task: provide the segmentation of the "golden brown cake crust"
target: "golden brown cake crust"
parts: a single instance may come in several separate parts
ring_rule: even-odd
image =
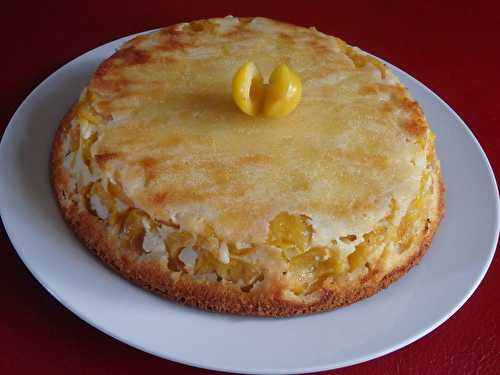
[[[306,314],[330,310],[353,303],[370,296],[385,288],[405,274],[418,263],[430,245],[444,214],[444,186],[438,162],[434,156],[433,161],[433,171],[439,184],[437,209],[427,230],[421,234],[417,249],[407,262],[386,274],[375,268],[369,271],[357,285],[334,289],[322,289],[320,298],[312,303],[296,302],[284,299],[278,286],[275,291],[269,290],[265,293],[244,292],[239,288],[229,283],[212,283],[196,281],[186,274],[182,274],[174,281],[156,261],[136,261],[124,253],[118,254],[120,243],[109,236],[104,222],[86,210],[80,211],[76,204],[69,203],[67,194],[68,176],[62,164],[62,151],[63,133],[75,112],[74,106],[64,118],[54,138],[51,156],[51,178],[53,190],[64,218],[84,245],[91,250],[106,264],[134,283],[160,295],[187,305],[211,311],[249,315],[277,317]]]

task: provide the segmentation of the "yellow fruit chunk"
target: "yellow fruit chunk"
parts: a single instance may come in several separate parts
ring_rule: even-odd
[[[266,88],[266,95],[264,103],[263,112],[265,116],[278,118],[286,116],[296,108],[300,101],[302,93],[302,86],[300,78],[284,64],[280,64],[272,73],[268,84]]]
[[[411,246],[415,239],[420,226],[414,224],[417,223],[425,223],[427,219],[425,215],[426,210],[424,208],[426,204],[425,195],[425,187],[427,186],[427,182],[430,177],[430,173],[425,173],[420,183],[420,189],[419,193],[409,206],[407,211],[402,219],[398,228],[397,229],[397,235],[399,240],[400,250],[402,253]]]
[[[262,274],[257,266],[239,259],[231,258],[230,263],[226,264],[219,262],[214,255],[209,252],[202,252],[197,259],[196,262],[194,271],[196,275],[211,273],[215,273],[219,278],[236,283],[241,282],[246,286],[253,284],[256,280],[260,278]]]
[[[71,128],[69,132],[70,142],[70,148],[71,152],[76,152],[80,146],[80,126],[78,123],[77,125]]]
[[[273,219],[270,224],[269,243],[282,249],[294,249],[303,252],[309,245],[312,234],[312,229],[311,225],[307,223],[307,219],[305,216],[291,215],[285,212],[282,212]]]
[[[122,233],[128,242],[130,249],[138,253],[142,253],[142,245],[145,233],[144,220],[148,220],[146,214],[140,210],[134,208],[129,211],[123,223],[122,229]]]
[[[87,193],[87,197],[89,200],[88,208],[92,212],[97,216],[97,214],[90,204],[90,197],[95,196],[100,200],[101,204],[105,206],[110,215],[114,210],[114,205],[113,198],[104,188],[101,183],[95,181],[90,187]]]
[[[291,259],[290,264],[290,271],[295,272],[301,270],[311,270],[320,262],[327,257],[329,253],[327,248],[321,247],[316,247],[302,254],[296,256]]]
[[[240,110],[249,115],[254,116],[260,112],[264,98],[264,87],[262,77],[256,65],[252,62],[248,62],[239,69],[234,77],[232,84],[232,93],[234,101]]]
[[[331,253],[331,257],[326,260],[321,262],[315,267],[314,272],[316,277],[316,281],[309,285],[306,290],[306,294],[312,293],[325,286],[325,282],[330,278],[341,275],[349,270],[349,265],[346,257],[342,257],[338,252],[334,251]]]
[[[127,213],[118,211],[116,206],[114,196],[110,191],[105,189],[101,183],[98,181],[87,186],[85,193],[87,201],[87,206],[88,210],[94,214],[95,216],[99,216],[96,208],[92,204],[92,197],[95,196],[99,201],[106,209],[108,214],[107,220],[112,226],[117,225],[120,227]],[[108,183],[108,190],[110,185]]]
[[[99,115],[88,106],[83,106],[78,113],[78,118],[81,123],[82,120],[94,125],[98,124],[101,120]]]
[[[82,157],[85,164],[90,168],[91,166],[92,156],[91,149],[93,145],[97,139],[97,133],[93,133],[90,137],[86,139],[82,139]]]
[[[277,118],[286,116],[295,109],[300,101],[302,93],[302,86],[300,78],[284,64],[278,65],[272,73],[268,84],[264,85],[262,77],[255,63],[249,62],[241,67],[237,72],[234,77],[232,85],[232,93],[234,101],[240,110],[249,115],[254,116],[260,113],[268,117],[272,117]]]
[[[289,275],[290,287],[293,292],[297,294],[309,294],[323,287],[327,279],[341,275],[349,270],[349,264],[347,258],[341,255],[335,243],[332,243],[332,248],[319,247],[315,247],[302,254],[296,256],[291,259],[289,265]]]
[[[178,257],[182,249],[193,244],[194,240],[193,236],[189,232],[181,231],[176,231],[168,235],[165,241],[166,246],[170,255],[169,257],[168,266],[171,270],[176,271],[182,270],[184,266],[182,262]]]
[[[310,284],[314,283],[316,279],[316,274],[315,269],[321,261],[322,262],[328,255],[328,251],[326,248],[318,247],[319,248],[314,248],[302,254],[296,256],[291,259],[289,267],[290,277],[290,286],[293,292],[299,294],[304,292]]]
[[[126,195],[122,187],[118,182],[114,183],[110,181],[109,180],[107,188],[110,194],[114,197],[131,206],[133,205],[133,203],[130,198]]]
[[[349,270],[349,265],[346,257],[341,256],[338,251],[331,251],[331,257],[323,262],[319,263],[317,267],[316,266],[315,271],[319,276],[326,277],[340,275]]]
[[[238,256],[244,256],[249,255],[253,253],[258,249],[250,244],[248,247],[240,248],[239,249],[233,244],[229,243],[228,246],[228,247],[230,254]]]
[[[348,260],[351,271],[367,263],[374,250],[375,247],[382,244],[386,240],[387,230],[385,227],[379,227],[364,236],[364,242],[363,242],[356,246],[355,251],[348,256]]]
[[[349,266],[350,264],[350,270],[353,270],[365,264],[370,253],[370,246],[365,245],[367,244],[362,243],[356,247],[356,250],[348,256]]]
[[[170,254],[173,258],[177,257],[181,250],[185,247],[193,244],[194,240],[193,236],[188,232],[182,231],[175,231],[168,236],[165,242],[168,250]]]

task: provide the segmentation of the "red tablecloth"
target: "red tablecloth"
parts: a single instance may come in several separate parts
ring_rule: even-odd
[[[0,61],[1,86],[0,127],[2,133],[14,111],[31,90],[57,68],[88,50],[122,36],[187,20],[232,14],[238,16],[262,15],[306,26],[314,25],[321,31],[336,35],[391,62],[423,82],[454,108],[476,135],[490,159],[496,174],[500,175],[500,7],[494,2],[469,1],[448,3],[419,1],[375,2],[363,4],[359,1],[309,1],[296,5],[291,1],[198,1],[109,1],[105,0],[32,2],[7,0],[0,7],[1,56]],[[63,307],[38,284],[18,258],[2,226],[0,232],[1,261],[0,306],[0,373],[79,373],[106,374],[110,372],[160,374],[179,372],[190,374],[212,373],[160,359],[126,346],[89,326]],[[340,374],[500,374],[500,258],[498,254],[482,284],[469,301],[447,322],[430,334],[407,347],[381,358],[334,372]]]

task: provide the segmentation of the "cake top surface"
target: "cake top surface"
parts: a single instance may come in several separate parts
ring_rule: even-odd
[[[91,122],[80,116],[80,126],[97,134],[92,148],[93,172],[100,173],[121,186],[130,201],[156,219],[176,224],[195,232],[203,231],[208,225],[222,240],[261,243],[267,240],[270,222],[282,212],[305,216],[314,229],[313,245],[323,246],[342,236],[366,233],[389,212],[392,204],[404,211],[417,192],[425,165],[425,146],[430,138],[425,119],[418,105],[388,69],[358,49],[346,46],[342,41],[314,30],[290,25],[263,18],[243,19],[228,17],[175,25],[129,41],[98,68],[81,101],[94,112]],[[279,63],[285,63],[300,76],[303,87],[301,104],[290,114],[280,119],[245,115],[234,105],[231,95],[231,81],[238,68],[248,61],[255,61],[266,78]]]

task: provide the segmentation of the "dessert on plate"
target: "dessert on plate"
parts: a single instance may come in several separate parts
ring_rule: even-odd
[[[102,62],[78,100],[62,120],[54,139],[50,164],[53,187],[64,218],[85,245],[119,273],[143,287],[177,301],[213,311],[270,316],[288,316],[332,309],[370,296],[405,274],[423,256],[435,233],[443,213],[443,185],[433,137],[421,108],[387,66],[373,57],[339,39],[310,28],[299,27],[263,18],[226,17],[178,24],[132,39]]]

